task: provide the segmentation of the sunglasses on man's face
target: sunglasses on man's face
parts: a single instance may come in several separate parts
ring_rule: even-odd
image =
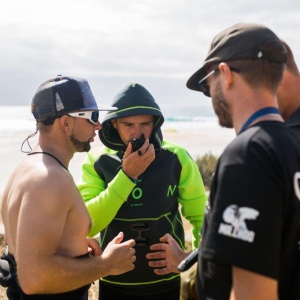
[[[219,71],[219,68],[217,68],[215,69],[210,72],[198,82],[199,88],[201,92],[208,97],[210,97],[210,88],[208,83],[207,82],[207,78],[208,78],[216,72]]]
[[[200,91],[204,93],[207,97],[211,97],[210,94],[210,88],[208,83],[207,82],[207,78],[208,78],[216,72],[220,70],[219,69],[218,67],[210,72],[198,82],[199,87]],[[239,73],[240,71],[241,70],[233,67],[230,67],[230,70],[234,72]]]
[[[88,120],[93,124],[98,124],[99,116],[99,111],[79,111],[81,112],[76,112],[68,113],[68,115],[74,117],[83,118]]]

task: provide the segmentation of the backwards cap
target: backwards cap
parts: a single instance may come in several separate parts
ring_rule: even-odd
[[[286,51],[279,38],[268,28],[262,25],[256,24],[238,23],[228,28],[217,35],[212,42],[207,56],[202,67],[190,77],[186,84],[188,88],[196,91],[200,91],[198,82],[207,75],[206,67],[210,64],[242,59],[261,59],[277,63],[286,63]],[[283,49],[280,51],[267,51],[262,49],[265,44],[270,42],[274,43],[278,43],[278,49]]]
[[[43,122],[45,125],[50,124],[53,119],[73,111],[97,111],[101,110],[108,111],[116,110],[118,108],[114,107],[97,105],[87,80],[83,78],[64,76],[59,75],[56,77],[48,80],[40,85],[33,98],[31,104],[31,111],[38,122]]]

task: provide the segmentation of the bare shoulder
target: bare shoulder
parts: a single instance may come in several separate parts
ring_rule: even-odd
[[[47,160],[50,158],[36,159],[25,160],[16,171],[10,185],[7,200],[7,214],[10,218],[6,218],[6,230],[9,234],[9,247],[13,255],[15,252],[19,259],[35,255],[49,256],[52,253],[59,253],[69,256],[77,256],[87,252],[85,237],[89,231],[91,221],[81,196],[70,173],[54,160]]]
[[[14,253],[17,240],[17,230],[20,232],[19,237],[26,237],[26,242],[41,248],[41,236],[45,236],[49,237],[51,230],[56,230],[58,234],[64,229],[66,220],[69,216],[74,215],[74,210],[79,214],[84,213],[84,205],[73,179],[67,170],[66,170],[55,161],[48,161],[45,159],[25,159],[13,173],[5,190],[4,201],[2,204],[3,212],[3,219],[5,226],[5,230],[10,250]],[[38,233],[33,236],[33,232]],[[33,239],[38,236],[37,240]],[[57,240],[54,236],[53,240]]]
[[[38,205],[47,203],[47,207],[52,204],[55,205],[56,202],[61,202],[62,197],[64,200],[63,202],[65,205],[72,204],[67,201],[72,199],[77,190],[73,178],[70,173],[50,157],[46,157],[42,159],[33,159],[25,160],[20,166],[15,174],[11,187],[11,190],[22,193],[22,201],[30,200],[30,205]]]

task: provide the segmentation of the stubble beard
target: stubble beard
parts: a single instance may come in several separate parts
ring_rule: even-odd
[[[233,124],[232,119],[230,112],[230,108],[227,101],[226,100],[223,91],[222,91],[220,83],[218,81],[216,89],[216,93],[212,99],[213,107],[219,121],[219,125],[226,128],[233,128]]]
[[[78,153],[79,152],[88,152],[91,148],[90,143],[89,141],[85,142],[82,142],[77,139],[76,138],[74,134],[73,133],[70,137],[70,139],[72,142]]]

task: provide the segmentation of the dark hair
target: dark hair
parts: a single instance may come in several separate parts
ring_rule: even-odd
[[[295,75],[299,75],[299,71],[296,62],[295,62],[293,53],[290,47],[285,41],[281,39],[282,44],[283,44],[286,49],[287,53],[287,61],[286,66],[288,71]]]

